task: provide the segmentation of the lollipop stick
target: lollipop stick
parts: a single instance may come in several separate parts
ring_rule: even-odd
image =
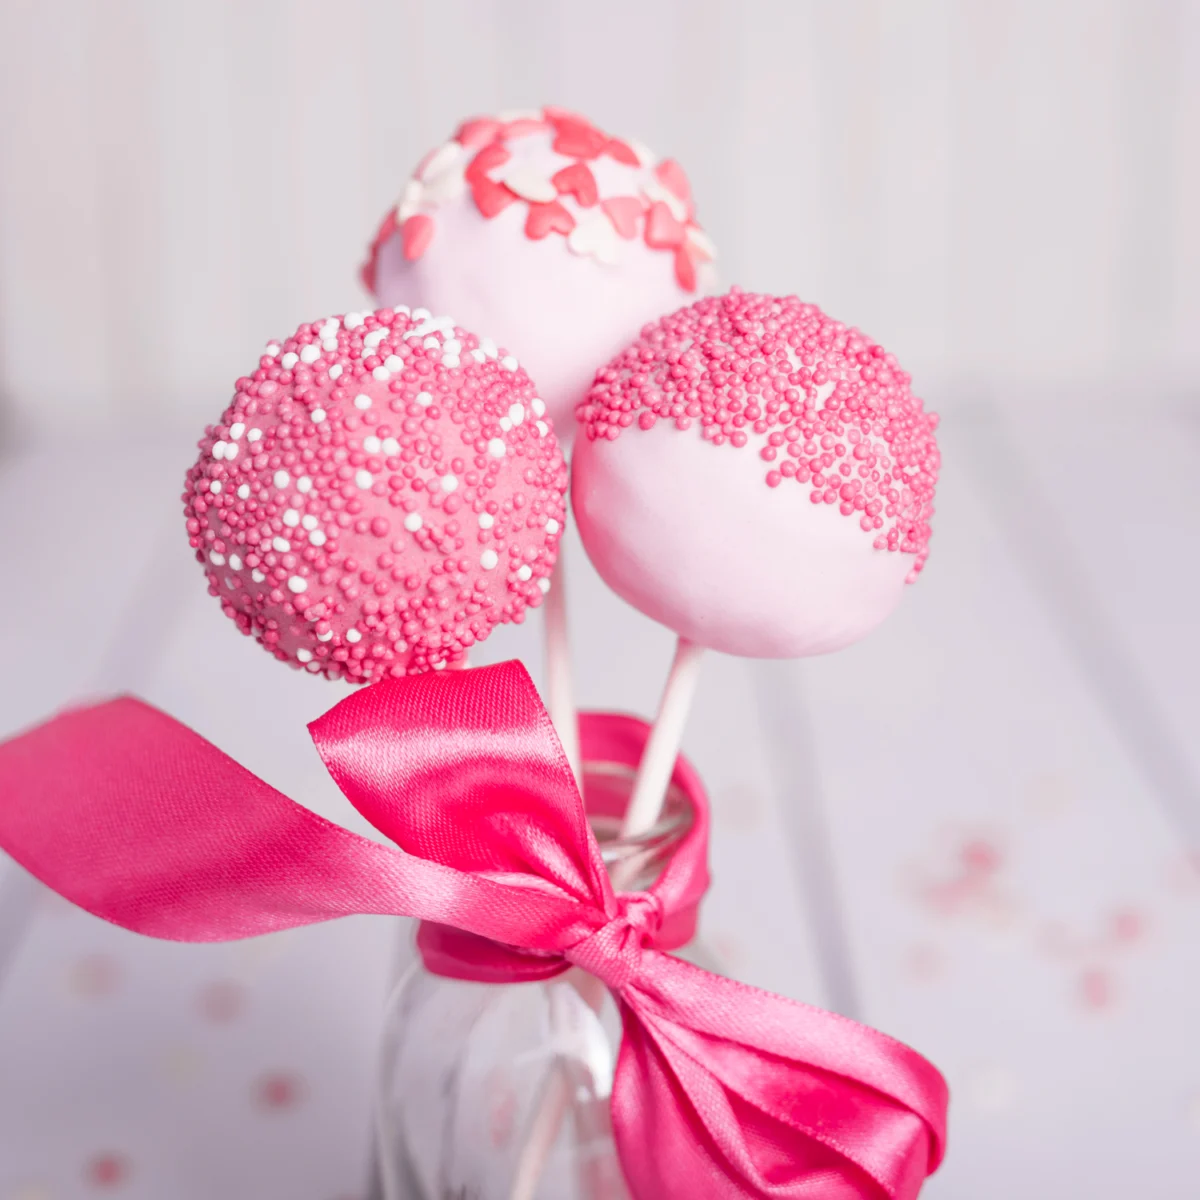
[[[547,707],[571,769],[578,784],[582,784],[581,761],[577,711],[574,700],[567,622],[564,548],[560,545],[559,554],[551,578],[551,585],[545,604],[545,638]]]
[[[638,836],[651,828],[659,818],[678,753],[688,713],[698,680],[703,648],[680,635],[677,642],[675,655],[662,696],[657,716],[649,740],[643,753],[622,828],[622,837]]]

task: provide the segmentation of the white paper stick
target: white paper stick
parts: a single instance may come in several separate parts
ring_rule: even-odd
[[[637,836],[649,830],[659,819],[678,754],[687,717],[696,688],[704,648],[680,636],[651,735],[643,753],[622,828],[621,837]]]
[[[545,602],[545,644],[547,708],[577,783],[582,785],[581,756],[578,729],[578,716],[574,698],[566,608],[566,571],[564,547],[560,545],[559,554],[551,578],[551,586]]]

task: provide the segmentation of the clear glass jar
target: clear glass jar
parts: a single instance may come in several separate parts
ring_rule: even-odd
[[[377,1116],[378,1179],[374,1189],[377,1200],[624,1200],[627,1196],[613,1140],[608,1106],[621,1030],[617,1007],[606,987],[576,968],[550,981],[515,984],[470,983],[431,975],[418,964],[409,971],[390,1003],[384,1032]],[[693,820],[693,806],[684,791],[673,783],[660,822],[642,837],[621,839],[620,820],[632,787],[633,768],[616,762],[589,762],[584,764],[584,792],[590,821],[611,875],[620,863],[623,890],[642,890],[654,881]]]

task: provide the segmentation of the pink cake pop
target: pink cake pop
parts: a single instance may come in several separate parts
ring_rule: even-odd
[[[791,657],[835,651],[865,635],[888,615],[925,563],[939,455],[934,433],[937,421],[909,391],[909,377],[880,345],[796,299],[734,291],[702,300],[659,321],[601,371],[577,415],[587,431],[573,457],[572,505],[587,552],[603,578],[631,604],[695,644],[746,657]]]
[[[283,344],[270,343],[253,374],[238,380],[231,405],[200,442],[200,458],[187,475],[184,499],[190,541],[226,614],[284,662],[359,683],[455,664],[498,623],[522,620],[527,607],[541,604],[565,518],[566,467],[534,387],[515,359],[447,320],[419,311],[385,309],[305,324]]]
[[[645,323],[711,289],[713,248],[695,220],[688,180],[677,162],[659,159],[639,144],[610,137],[581,117],[550,107],[529,112],[466,121],[452,139],[422,160],[397,207],[384,217],[362,272],[365,284],[383,304],[403,303],[454,312],[470,326],[494,336],[520,354],[537,381],[563,445],[574,435],[573,407],[586,393],[595,366],[618,352]]]

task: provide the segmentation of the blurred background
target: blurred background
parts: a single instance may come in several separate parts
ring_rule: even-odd
[[[909,1041],[943,1067],[953,1091],[950,1158],[926,1191],[935,1200],[1183,1199],[1200,1176],[1200,640],[1197,627],[1200,416],[1200,2],[1186,0],[612,0],[604,5],[503,0],[0,0],[0,736],[76,698],[130,688],[187,722],[293,797],[355,825],[305,739],[303,724],[340,698],[338,687],[286,672],[225,622],[188,554],[177,498],[195,441],[265,342],[317,317],[365,304],[356,271],[371,235],[418,159],[472,113],[554,102],[682,161],[727,283],[800,295],[873,335],[898,356],[942,421],[943,472],[930,565],[895,617],[859,647],[810,663],[751,663],[712,656],[686,743],[714,795],[714,884],[704,936],[729,974],[858,1016]],[[363,1196],[370,1083],[382,996],[405,951],[397,922],[362,919],[232,946],[184,947],[139,941],[64,906],[0,861],[0,1200],[273,1198],[355,1200]],[[580,692],[587,706],[653,712],[672,640],[604,591],[574,542],[570,588]],[[541,669],[537,621],[495,634],[480,661],[517,655]]]

